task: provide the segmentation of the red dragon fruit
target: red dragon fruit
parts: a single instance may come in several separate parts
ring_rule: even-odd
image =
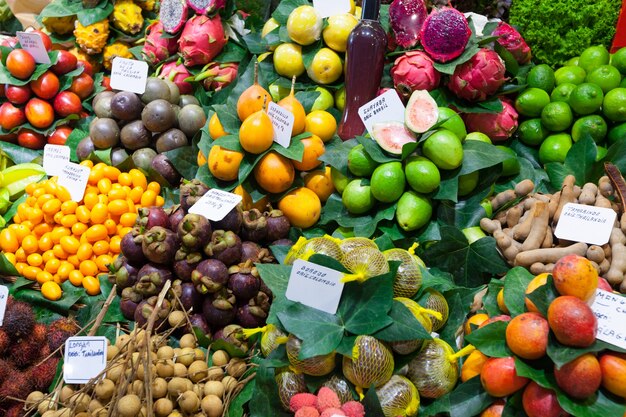
[[[532,56],[530,48],[525,41],[519,32],[509,24],[501,21],[492,33],[492,36],[499,36],[497,43],[511,53],[519,64],[523,65],[530,62]]]
[[[406,98],[410,97],[413,91],[418,90],[426,90],[430,91],[438,87],[440,80],[440,73],[433,67],[433,62],[428,55],[420,51],[410,51],[397,58],[391,70],[391,75],[395,88],[401,96]]]
[[[483,48],[468,61],[456,67],[456,68],[448,83],[448,88],[459,97],[471,101],[484,101],[490,96],[497,92],[506,80],[505,75],[505,65],[503,61],[494,50]]]
[[[151,65],[156,65],[164,61],[178,51],[177,37],[167,38],[164,35],[163,23],[157,20],[148,26],[146,30],[146,40],[143,47],[142,54],[143,59]]]
[[[502,100],[503,110],[499,113],[470,113],[465,115],[464,119],[468,132],[473,132],[477,131],[485,134],[490,137],[493,142],[502,142],[507,140],[514,133],[518,126],[518,114],[514,107],[506,100]]]
[[[394,0],[391,4],[389,10],[389,18],[391,27],[397,44],[403,48],[411,48],[418,44],[420,35],[420,31],[424,22],[428,15],[426,5],[423,0]]]
[[[442,7],[440,8],[434,8],[424,22],[420,34],[421,43],[424,49],[433,60],[444,63],[452,60],[462,54],[471,36],[471,30],[465,16],[457,10],[451,7]]]
[[[214,11],[224,7],[225,7],[226,0],[187,0],[188,6],[192,8],[197,14],[208,14]]]
[[[161,21],[164,29],[167,33],[173,34],[179,31],[180,29],[187,20],[188,14],[188,9],[186,0],[161,0],[159,8],[159,21]]]
[[[180,64],[174,61],[164,64],[162,67],[158,78],[167,79],[173,82],[177,85],[181,94],[191,94],[193,91],[193,86],[189,82],[185,81],[188,78],[192,76],[192,75],[183,64]]]
[[[215,62],[207,65],[203,70],[201,74],[196,77],[198,81],[202,80],[205,90],[218,91],[232,83],[237,76],[238,67],[238,63],[219,63]]]
[[[184,60],[185,66],[203,65],[207,64],[220,53],[227,41],[222,23],[219,15],[216,15],[211,18],[203,15],[196,15],[186,23],[178,43],[180,52]]]

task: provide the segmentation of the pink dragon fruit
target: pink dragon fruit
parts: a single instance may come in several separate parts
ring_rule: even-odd
[[[464,119],[468,133],[477,131],[485,134],[490,137],[493,142],[502,142],[508,140],[518,127],[518,114],[514,107],[506,100],[502,100],[503,110],[499,113],[470,113],[465,115]]]
[[[420,51],[409,51],[395,60],[394,65],[391,69],[391,75],[395,88],[402,97],[407,98],[416,90],[426,90],[430,91],[438,87],[440,80],[440,73],[433,67],[433,62],[428,55]]]
[[[486,48],[482,48],[469,60],[461,65],[457,66],[447,85],[450,90],[459,97],[471,101],[484,101],[490,96],[497,92],[506,80],[505,75],[505,65],[503,61],[495,51]]]
[[[159,8],[159,20],[162,24],[164,29],[167,33],[173,34],[179,31],[180,29],[187,20],[188,14],[188,8],[186,0],[161,0]]]
[[[159,78],[168,79],[173,82],[177,85],[181,94],[191,94],[193,91],[193,87],[188,81],[184,81],[188,78],[193,76],[192,75],[183,64],[180,64],[174,61],[163,65],[160,71]]]
[[[423,0],[394,0],[391,4],[389,10],[389,20],[397,44],[403,48],[411,48],[418,44],[420,35],[420,31],[424,22],[428,15],[426,5]]]
[[[451,7],[443,7],[439,8],[434,8],[424,22],[421,29],[420,34],[421,43],[424,49],[433,60],[444,63],[452,60],[462,54],[471,36],[471,30],[465,16],[457,10]]]
[[[208,14],[225,7],[226,0],[187,0],[188,6],[192,8],[197,14]]]
[[[514,56],[517,62],[522,65],[530,62],[532,56],[530,48],[525,41],[519,32],[509,24],[501,21],[492,33],[492,36],[499,36],[497,43],[499,44]]]
[[[199,81],[202,79],[205,90],[218,91],[232,83],[237,76],[238,67],[238,63],[220,63],[214,62],[207,65],[201,74],[195,78]]]
[[[216,15],[211,18],[203,15],[196,15],[186,23],[178,43],[179,47],[179,51],[183,58],[185,66],[203,65],[207,64],[220,53],[227,41],[222,23],[219,15]]]
[[[167,38],[164,35],[163,23],[157,20],[148,26],[146,30],[146,39],[142,51],[142,56],[145,61],[154,66],[164,61],[178,51],[177,37]]]

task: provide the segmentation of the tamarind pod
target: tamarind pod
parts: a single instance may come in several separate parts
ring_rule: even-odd
[[[545,248],[535,249],[527,251],[522,251],[517,254],[515,258],[515,265],[518,266],[528,267],[537,261],[545,264],[557,262],[561,257],[572,254],[583,256],[587,249],[587,244],[580,242],[566,247]]]
[[[620,213],[623,208],[623,206],[626,202],[625,195],[626,197],[626,182],[623,177],[619,169],[613,164],[609,162],[604,162],[604,168],[614,189],[615,190],[620,203]]]
[[[513,235],[513,229],[511,228],[506,228],[501,230],[510,238],[516,242],[518,243],[520,242],[515,241]],[[521,243],[520,244],[521,246]]]
[[[600,246],[596,245],[590,245],[587,250],[585,257],[591,261],[595,262],[595,263],[599,264],[605,259],[605,255],[604,251]]]
[[[512,228],[513,232],[513,238],[516,240],[521,241],[525,240],[530,232],[533,220],[535,215],[537,204],[541,203],[537,200],[529,211],[525,212],[519,223]]]
[[[554,238],[552,229],[549,226],[545,236],[545,237],[541,245],[542,248],[549,248],[553,247],[554,242]]]
[[[549,206],[550,218],[553,219],[557,209],[559,205],[561,195],[561,191],[555,192],[557,193],[552,194],[552,198],[550,199]]]
[[[574,194],[575,177],[572,175],[567,175],[564,180],[561,190],[561,193],[558,206],[553,216],[552,222],[553,226],[557,224],[561,213],[563,208],[566,204],[574,202],[575,199]]]
[[[614,252],[614,248],[613,246],[617,244],[622,244],[622,245],[626,244],[626,236],[619,227],[614,227],[611,232],[609,243],[611,246],[612,257],[614,258],[616,255]]]
[[[531,221],[531,228],[521,248],[522,251],[526,251],[539,248],[542,244],[549,226],[549,211],[546,203],[540,201],[536,201],[535,208]]]
[[[513,207],[506,211],[506,223],[508,227],[512,227],[517,224],[518,224],[520,219],[523,212],[523,208],[519,205],[517,205]]]
[[[536,193],[532,195],[534,199],[547,203],[549,203],[552,196],[552,194],[547,194]]]
[[[620,218],[620,227],[623,232],[626,231],[626,213],[623,213]]]
[[[506,221],[506,212],[504,211],[499,211],[494,218],[496,220],[502,225],[505,225]]]
[[[582,191],[578,198],[580,204],[591,205],[595,205],[596,195],[598,192],[598,186],[595,184],[590,182],[583,185]]]
[[[622,243],[615,243],[612,247],[613,256],[612,258],[611,265],[609,269],[603,277],[613,286],[621,285],[624,280],[624,272],[626,269],[626,246]]]
[[[496,211],[503,206],[511,201],[513,201],[517,196],[514,190],[509,189],[499,193],[492,198],[491,202],[493,211]]]
[[[577,202],[576,201],[580,195],[582,191],[582,189],[580,186],[576,185],[574,185],[573,190],[573,196],[575,201],[573,202]]]
[[[538,196],[535,194],[533,197],[529,197],[523,200],[523,210],[525,211],[530,210],[536,201],[539,200],[539,199],[534,196]]]
[[[601,196],[608,197],[612,195],[614,191],[613,186],[608,176],[603,176],[599,179],[598,184],[598,188],[600,192]]]
[[[497,246],[506,260],[511,264],[515,258],[520,250],[519,243],[515,241],[501,231],[497,231],[492,235],[496,241]]]
[[[612,256],[612,252],[610,243],[607,243],[601,246],[603,250],[605,255],[605,259],[610,259]]]
[[[603,275],[607,273],[610,268],[611,262],[607,259],[605,258],[599,265],[599,274],[603,276]]]
[[[538,262],[536,262],[531,265],[529,269],[532,274],[537,275],[541,274],[542,273],[551,273],[554,267],[554,263],[545,264]]]
[[[599,192],[596,197],[596,200],[594,204],[595,207],[608,208],[612,208],[612,204],[610,200],[609,200],[601,194]]]
[[[534,189],[534,184],[531,179],[526,179],[522,181],[515,185],[514,190],[516,196],[520,197],[525,196],[531,193]]]
[[[495,234],[493,233],[501,229],[501,225],[499,221],[490,219],[488,218],[482,218],[479,224],[482,230],[489,234]]]

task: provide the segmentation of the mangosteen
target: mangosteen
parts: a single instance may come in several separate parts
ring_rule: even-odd
[[[110,267],[111,273],[109,276],[111,281],[117,285],[119,291],[121,291],[125,288],[133,286],[137,282],[138,269],[128,263],[128,261],[124,255],[118,256]]]
[[[189,320],[192,327],[200,330],[207,338],[211,339],[212,335],[211,334],[211,330],[209,326],[204,318],[202,314],[198,313],[199,314],[194,314],[190,315]],[[188,331],[192,331],[192,329],[188,329]]]
[[[255,242],[259,242],[265,239],[267,235],[267,226],[268,226],[266,217],[258,209],[254,208],[253,209],[242,212],[242,223],[241,236],[243,239]]]
[[[124,288],[121,294],[120,308],[123,316],[128,320],[134,320],[134,315],[139,303],[141,302],[143,297],[138,293],[131,287],[126,287],[128,288]]]
[[[167,181],[170,185],[174,186],[178,185],[182,177],[180,173],[176,169],[173,164],[165,154],[159,154],[153,158],[151,163],[151,167]]]
[[[160,226],[154,226],[145,232],[142,236],[142,250],[147,259],[154,263],[163,264],[169,264],[173,263],[175,254],[177,249],[180,244],[177,235],[170,230]]]
[[[254,297],[249,300],[248,304],[251,306],[256,306],[260,308],[267,313],[269,312],[271,305],[271,299],[269,294],[262,291],[259,291]]]
[[[170,225],[172,230],[176,230],[178,229],[178,225],[184,216],[185,216],[186,212],[180,205],[176,205],[168,210],[167,212],[169,215]]]
[[[275,261],[274,257],[270,253],[269,249],[261,247],[258,243],[249,241],[244,241],[242,244],[242,252],[241,263],[244,263],[249,260],[253,263],[271,263]]]
[[[205,298],[202,309],[205,320],[212,327],[219,327],[227,325],[233,322],[236,313],[235,305],[237,299],[225,289],[222,290]]]
[[[203,256],[201,252],[194,251],[190,249],[183,245],[176,252],[174,259],[176,262],[185,260],[190,263],[196,264],[202,260]]]
[[[279,239],[272,242],[271,242],[270,246],[293,246],[294,242],[291,240],[287,238],[282,238],[284,239]]]
[[[188,212],[189,208],[195,204],[205,193],[209,191],[208,187],[197,179],[192,179],[194,180],[188,181],[184,180],[182,185],[180,187],[180,203],[185,212]]]
[[[202,311],[202,306],[203,298],[201,294],[197,292],[194,285],[190,282],[179,282],[173,287],[183,307],[186,311],[190,311],[198,313]]]
[[[143,301],[138,305],[134,315],[134,319],[137,325],[141,327],[146,325],[147,322],[155,308],[158,300],[158,296],[153,296],[148,299]],[[162,303],[161,307],[157,313],[156,319],[154,324],[154,328],[157,328],[166,322],[168,316],[171,310],[171,303],[165,298]]]
[[[148,263],[139,270],[137,274],[137,282],[134,287],[137,292],[145,296],[157,295],[165,284],[165,282],[172,279],[173,275],[170,269],[153,263]]]
[[[242,327],[247,328],[255,328],[264,326],[266,321],[267,315],[260,307],[254,306],[250,306],[248,304],[238,307],[236,314],[236,320]]]
[[[285,238],[288,236],[291,226],[288,219],[284,215],[282,211],[275,209],[265,213],[267,221],[267,232],[266,239],[269,241],[274,241]]]
[[[239,233],[242,225],[243,219],[242,213],[243,213],[241,204],[239,204],[229,212],[222,220],[218,221],[211,221],[214,230],[220,229],[222,230],[231,231],[235,233]]]
[[[187,249],[194,250],[201,249],[210,241],[212,234],[210,223],[204,216],[197,214],[190,214],[192,213],[186,215],[178,225],[177,231],[180,241]]]
[[[228,287],[236,297],[239,303],[248,301],[258,293],[260,286],[260,279],[256,267],[253,266],[251,261],[246,262],[229,268],[230,277],[228,281]]]
[[[195,286],[197,291],[202,294],[215,293],[227,285],[229,278],[228,269],[224,263],[216,259],[206,259],[199,263],[195,270],[191,274],[191,281]]]
[[[214,333],[214,340],[222,340],[233,345],[243,351],[244,353],[248,351],[249,347],[245,338],[242,327],[236,324],[229,324]]]
[[[120,243],[121,252],[126,258],[130,264],[137,266],[141,266],[146,262],[146,258],[143,252],[141,243],[141,239],[137,239],[137,234],[132,231],[124,235]]]
[[[176,261],[173,266],[174,274],[180,279],[185,282],[191,281],[191,275],[193,271],[197,266],[198,264],[197,262],[193,263],[186,259],[181,259],[183,260]]]
[[[273,294],[271,290],[262,279],[261,279],[259,291],[260,292],[264,293],[270,300],[273,298]]]
[[[212,235],[211,240],[204,248],[204,252],[208,256],[221,261],[228,266],[235,264],[241,259],[241,240],[233,231],[215,230]]]
[[[138,223],[146,229],[150,229],[155,226],[159,226],[164,228],[169,229],[171,225],[168,215],[162,207],[150,206],[152,207],[143,207],[138,210]]]

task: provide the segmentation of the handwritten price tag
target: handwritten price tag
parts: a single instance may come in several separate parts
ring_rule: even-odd
[[[212,221],[220,221],[233,209],[241,202],[242,197],[236,194],[213,188],[205,194],[189,209],[189,213],[198,214],[203,216]]]
[[[569,203],[564,206],[555,230],[555,235],[560,239],[589,243],[589,244],[602,245],[608,242],[610,237],[611,231],[616,217],[616,213],[613,209],[597,207],[579,204]]]
[[[324,18],[340,14],[349,13],[350,11],[350,0],[313,0],[313,6],[323,19]]]
[[[39,33],[33,32],[16,32],[16,35],[22,48],[28,52],[32,55],[36,63],[50,64],[51,62],[41,36]]]
[[[5,313],[6,309],[6,305],[8,300],[9,292],[8,287],[7,287],[3,285],[1,286],[0,287],[0,326],[2,326]]]
[[[148,74],[148,66],[147,62],[117,57],[113,59],[111,73],[110,84],[112,89],[133,92],[137,94],[143,94],[145,91]]]
[[[297,259],[293,264],[286,292],[286,298],[292,301],[296,301],[313,308],[332,314],[336,313],[344,285],[340,280],[343,274],[339,271],[299,259]]]
[[[68,338],[65,344],[65,351],[63,371],[63,375],[65,383],[85,383],[99,375],[106,367],[107,347],[107,341],[105,336],[77,336]]]
[[[60,175],[64,166],[70,161],[70,149],[68,146],[60,145],[47,144],[44,146],[43,161],[43,167],[47,175],[52,176]]]
[[[368,132],[372,135],[372,128],[374,124],[384,122],[398,121],[404,123],[405,107],[396,91],[393,88],[384,93],[359,108],[358,113]]]
[[[596,294],[593,300],[591,307],[598,321],[598,328],[596,338],[603,341],[622,348],[626,348],[626,297],[602,290],[596,290]]]
[[[88,167],[69,162],[62,167],[61,172],[58,177],[58,184],[63,186],[68,189],[72,200],[78,202],[82,200],[87,184],[90,172]]]
[[[286,148],[290,146],[292,132],[295,119],[293,113],[281,107],[273,102],[270,102],[267,109],[267,112],[272,122],[274,129],[274,135],[273,140],[282,146]]]

